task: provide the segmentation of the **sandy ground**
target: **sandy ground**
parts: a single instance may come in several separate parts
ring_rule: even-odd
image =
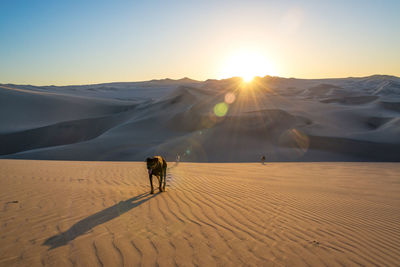
[[[181,163],[177,166],[171,162],[168,173],[167,192],[150,195],[144,162],[81,162],[0,160],[0,266],[194,266],[366,266],[400,266],[400,163],[271,163],[264,165],[253,163]]]

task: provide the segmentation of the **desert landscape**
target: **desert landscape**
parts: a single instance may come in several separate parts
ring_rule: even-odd
[[[264,266],[339,266],[400,266],[400,34],[400,0],[293,1],[250,0],[242,1],[188,1],[28,0],[6,1],[0,3],[0,233],[0,267],[28,266],[75,267]]]

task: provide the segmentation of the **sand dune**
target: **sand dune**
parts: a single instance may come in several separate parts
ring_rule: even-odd
[[[0,158],[71,160],[100,160],[141,161],[149,155],[160,154],[172,161],[178,153],[183,161],[200,162],[257,162],[263,154],[271,161],[399,161],[400,129],[399,121],[400,79],[392,76],[376,75],[361,78],[319,79],[314,80],[273,77],[256,78],[253,83],[245,85],[240,78],[220,80],[195,81],[188,79],[174,80],[168,79],[143,82],[56,87],[52,86],[0,85],[0,119],[2,123],[0,127]],[[222,104],[224,110],[222,114],[216,114],[216,108]]]
[[[0,160],[0,197],[2,208],[0,219],[0,266],[7,266],[181,266],[323,266],[397,266],[400,261],[398,246],[400,239],[399,215],[400,211],[400,168],[398,164],[388,163],[270,163],[265,165],[248,163],[222,164],[181,163],[177,166],[171,163],[168,172],[167,192],[150,195],[144,162],[77,162]]]
[[[0,143],[2,143],[2,147],[0,149],[0,154],[10,154],[22,151],[45,147],[61,145],[66,145],[93,139],[108,130],[126,120],[130,116],[129,112],[121,112],[104,117],[69,121],[57,123],[47,126],[27,130],[9,134],[0,135]]]
[[[18,89],[14,87],[0,85],[0,103],[1,107],[0,118],[1,124],[0,133],[13,133],[25,130],[46,126],[57,123],[66,121],[75,120],[98,117],[124,111],[133,107],[135,103],[131,103],[114,99],[101,99],[93,97],[84,97],[77,94],[73,96],[60,93],[56,91],[50,92],[40,92],[32,90]]]

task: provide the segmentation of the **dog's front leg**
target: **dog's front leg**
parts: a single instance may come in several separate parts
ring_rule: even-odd
[[[165,193],[166,188],[165,190],[166,184],[166,167],[163,172],[164,176],[163,181],[163,190]]]
[[[150,194],[154,194],[154,190],[152,180],[152,174],[149,174],[149,178],[150,182],[151,190]]]

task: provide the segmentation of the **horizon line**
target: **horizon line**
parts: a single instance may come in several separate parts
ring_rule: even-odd
[[[0,85],[19,85],[26,86],[49,87],[59,87],[78,86],[82,86],[101,85],[105,84],[126,83],[143,83],[154,82],[171,81],[175,81],[177,82],[185,80],[189,80],[193,82],[197,82],[218,81],[233,79],[238,78],[243,79],[239,76],[234,76],[226,78],[209,78],[205,80],[198,80],[190,78],[186,76],[185,77],[176,79],[170,78],[168,77],[164,78],[147,80],[127,81],[117,81],[105,82],[93,83],[71,84],[40,84],[42,85],[27,83],[20,83],[22,84],[14,83],[4,83],[0,82]],[[385,76],[397,78],[400,78],[399,76],[388,74],[370,74],[372,75],[360,76],[334,77],[316,78],[287,77],[281,76],[266,75],[262,77],[260,76],[254,76],[253,80],[254,79],[277,78],[286,79],[309,80],[319,80],[346,79],[357,78],[355,79],[367,78],[377,76]]]

